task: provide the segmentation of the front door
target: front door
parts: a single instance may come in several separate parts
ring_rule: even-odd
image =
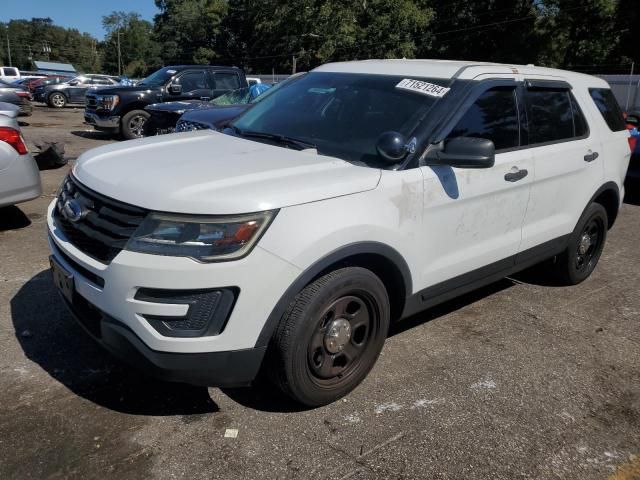
[[[452,128],[446,138],[463,137],[478,137],[492,140],[496,146],[495,166],[483,169],[464,169],[445,166],[431,166],[421,167],[424,179],[424,242],[425,262],[423,268],[422,289],[467,274],[459,281],[470,283],[488,274],[511,266],[520,247],[523,220],[526,212],[534,172],[531,152],[522,145],[520,123],[522,109],[518,102],[517,87],[514,82],[510,85],[494,87],[476,94],[476,99]]]
[[[85,97],[86,92],[92,82],[89,78],[85,78],[79,81],[77,79],[78,83],[69,87],[66,92],[68,95],[70,102],[75,103],[84,103]]]
[[[195,100],[203,98],[210,98],[212,94],[211,89],[207,82],[206,74],[204,70],[189,70],[182,73],[174,79],[172,83],[181,86],[181,91],[178,93],[172,93],[169,86],[166,101],[185,100]]]

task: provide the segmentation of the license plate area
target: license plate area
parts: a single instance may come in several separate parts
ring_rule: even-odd
[[[64,297],[69,303],[73,303],[74,283],[73,275],[69,272],[52,256],[50,258],[50,264],[54,283]]]

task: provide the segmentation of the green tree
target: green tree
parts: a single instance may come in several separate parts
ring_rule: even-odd
[[[220,46],[228,57],[239,59],[242,64],[258,70],[290,70],[295,56],[298,70],[307,70],[327,61],[365,58],[414,57],[418,49],[417,38],[420,43],[428,42],[428,27],[433,17],[433,10],[416,0],[363,0],[359,2],[346,2],[335,0],[292,0],[285,2],[274,0],[229,0],[229,16],[224,20]]]
[[[164,64],[191,63],[198,63],[202,64],[211,63],[218,55],[216,50],[219,40],[220,26],[227,13],[227,0],[155,0],[156,5],[161,12],[155,16],[155,37],[161,49],[161,54]]]
[[[538,7],[540,15],[536,24],[537,34],[540,44],[538,62],[545,65],[582,69],[589,71],[597,71],[602,68],[598,66],[605,64],[620,42],[619,28],[616,24],[616,14],[618,10],[618,0],[583,0],[579,1],[553,0],[540,0]]]
[[[107,34],[103,45],[104,57],[104,68],[108,73],[117,74],[122,74],[132,77],[140,77],[161,66],[162,61],[159,55],[160,48],[153,38],[153,25],[149,22],[141,19],[139,14],[131,12],[114,11],[110,15],[104,16],[102,20],[103,26]],[[120,41],[121,63],[119,66],[118,55],[118,36]]]
[[[31,20],[19,19],[12,20],[3,26],[4,32],[3,39],[6,45],[7,34],[11,45],[12,64],[24,70],[34,69],[33,60],[46,60],[73,64],[78,71],[93,72],[100,71],[101,68],[96,39],[85,33],[81,33],[76,29],[69,29],[54,25],[50,18],[32,18]],[[3,48],[3,64],[8,63],[8,53]]]

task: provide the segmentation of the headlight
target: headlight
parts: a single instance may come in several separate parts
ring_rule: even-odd
[[[104,110],[112,110],[118,105],[119,101],[119,95],[98,95],[96,98],[98,108]]]
[[[275,215],[275,210],[238,216],[210,217],[187,216],[153,213],[148,215],[125,246],[126,250],[159,255],[191,257],[199,261],[207,262],[237,259],[248,254],[264,232]]]

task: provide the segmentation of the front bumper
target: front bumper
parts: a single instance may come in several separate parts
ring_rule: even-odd
[[[27,99],[23,99],[19,105],[19,116],[31,116],[32,114],[33,109],[31,101]]]
[[[185,258],[143,254],[123,250],[108,264],[101,263],[75,247],[56,226],[52,214],[55,201],[49,207],[47,218],[51,251],[57,262],[73,275],[75,293],[71,308],[81,320],[92,317],[93,329],[83,324],[101,344],[117,355],[155,374],[174,381],[220,386],[245,384],[250,382],[258,371],[266,346],[258,343],[258,338],[273,308],[300,272],[296,267],[257,246],[247,257],[233,262],[201,263]],[[181,289],[190,290],[235,287],[239,293],[224,328],[219,334],[185,338],[162,335],[147,318],[168,317],[185,314],[186,305],[148,302],[135,295],[142,289]]]
[[[97,113],[85,111],[84,115],[85,123],[92,125],[95,128],[99,130],[110,131],[115,131],[119,130],[120,126],[120,116],[101,117]]]
[[[248,386],[258,373],[266,350],[266,346],[233,351],[198,353],[175,353],[154,351],[144,344],[136,334],[122,323],[98,310],[77,294],[72,303],[61,297],[76,320],[91,337],[116,357],[136,368],[162,380],[188,383],[195,385],[226,387]]]

